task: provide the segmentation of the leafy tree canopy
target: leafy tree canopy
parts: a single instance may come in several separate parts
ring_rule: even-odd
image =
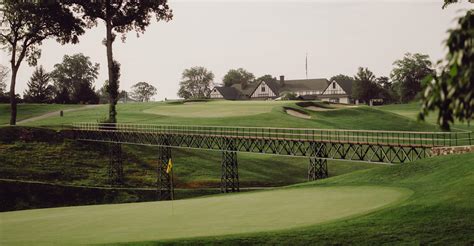
[[[69,42],[78,43],[78,36],[84,33],[83,29],[85,25],[81,20],[75,17],[69,5],[59,1],[29,1],[3,0],[3,16],[0,23],[7,27],[0,33],[0,43],[8,52],[10,56],[11,75],[10,90],[10,97],[11,111],[10,124],[15,126],[16,122],[17,104],[15,91],[17,72],[22,62],[26,59],[31,66],[35,66],[41,54],[40,46],[45,39],[54,38],[61,43],[65,43]]]
[[[180,88],[178,92],[178,96],[186,99],[193,98],[208,98],[211,91],[211,86],[214,79],[214,74],[210,71],[203,67],[193,67],[188,69],[185,69],[182,75],[182,80],[180,83]]]
[[[400,101],[404,103],[414,100],[419,93],[422,89],[422,81],[429,75],[433,73],[432,64],[430,60],[428,55],[425,55],[417,53],[413,54],[407,52],[403,58],[394,62],[394,67],[392,71],[390,76],[394,84],[397,84],[398,92],[400,96]]]
[[[67,92],[69,99],[72,103],[96,103],[98,99],[95,95],[93,83],[97,79],[98,75],[99,64],[91,62],[89,57],[81,53],[70,56],[64,55],[62,63],[55,65],[51,74],[57,91],[60,94]],[[64,101],[59,103],[65,103]]]
[[[150,24],[153,17],[158,21],[167,21],[171,20],[173,16],[172,11],[168,5],[167,0],[153,0],[131,1],[122,1],[104,0],[100,1],[78,0],[67,0],[67,2],[74,4],[74,8],[90,26],[96,25],[98,20],[102,20],[106,27],[106,37],[104,41],[107,52],[108,75],[109,87],[108,85],[109,101],[110,105],[109,110],[109,117],[108,122],[116,123],[116,104],[118,99],[119,93],[118,71],[120,70],[119,63],[113,59],[113,54],[112,45],[117,34],[122,34],[122,41],[125,41],[125,34],[130,31],[135,30],[138,35],[145,32],[147,26]]]
[[[241,84],[245,87],[247,84],[252,82],[255,78],[255,76],[251,73],[242,68],[237,68],[239,69],[232,69],[227,72],[223,79],[224,86],[229,87],[233,85],[234,84]]]
[[[9,74],[9,70],[8,67],[1,65],[0,66],[0,95],[5,94],[6,92],[6,82]]]
[[[153,96],[157,94],[157,90],[153,85],[149,84],[146,82],[139,82],[132,86],[132,90],[131,97],[135,100],[141,102],[148,102],[151,98]]]
[[[263,81],[267,83],[270,82],[277,82],[277,79],[271,75],[267,74],[265,75],[261,76],[255,80],[258,81]]]
[[[474,10],[469,9],[464,16],[458,19],[458,26],[454,29],[448,30],[449,36],[446,42],[448,49],[448,53],[443,61],[437,62],[440,67],[439,71],[427,79],[427,83],[422,98],[422,109],[419,116],[422,120],[430,111],[438,110],[438,122],[443,129],[448,130],[456,117],[461,121],[471,121],[474,109]],[[456,0],[446,0],[443,8],[452,3],[457,2]]]
[[[377,97],[378,91],[377,92],[376,76],[367,68],[359,67],[358,72],[354,77],[354,81],[352,93],[352,97],[359,100],[363,101],[368,104],[370,100]]]
[[[330,81],[335,81],[339,83],[342,82],[349,81],[354,82],[354,78],[346,75],[340,74],[338,75],[332,76],[330,79]]]

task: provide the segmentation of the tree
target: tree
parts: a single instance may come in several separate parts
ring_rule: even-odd
[[[0,94],[2,94],[6,93],[6,82],[9,72],[8,67],[1,65],[0,66]]]
[[[404,103],[408,102],[414,99],[418,95],[422,88],[422,82],[424,78],[433,73],[432,64],[430,60],[428,55],[425,55],[417,53],[413,54],[407,52],[403,58],[394,62],[394,68],[391,73],[391,78],[395,85],[399,89],[398,93],[400,96],[400,101]]]
[[[28,88],[24,93],[23,99],[24,97],[25,102],[36,103],[49,103],[53,100],[54,88],[51,84],[51,79],[49,74],[45,70],[42,66],[38,66],[34,71],[30,80],[27,84]]]
[[[351,82],[352,83],[354,82],[354,78],[346,75],[340,74],[338,75],[332,76],[330,79],[330,81],[335,81],[339,83]]]
[[[99,1],[77,0],[68,0],[76,4],[76,9],[90,25],[96,25],[98,20],[104,21],[106,29],[106,36],[104,43],[106,47],[107,55],[109,90],[109,122],[116,123],[116,105],[119,94],[118,90],[119,86],[118,79],[115,75],[118,69],[118,64],[113,58],[113,51],[112,46],[117,34],[122,34],[122,41],[125,41],[125,34],[130,31],[134,30],[138,33],[143,33],[151,22],[151,17],[155,16],[157,21],[168,21],[172,19],[172,11],[169,7],[166,0],[125,1],[117,1],[107,0]]]
[[[178,96],[186,99],[193,98],[207,98],[211,91],[211,85],[214,78],[214,74],[210,71],[203,67],[193,67],[185,70],[182,74],[182,80],[180,83],[180,88],[178,92]]]
[[[74,43],[78,43],[78,36],[84,33],[84,23],[75,17],[68,5],[63,4],[58,1],[29,1],[3,0],[3,17],[0,21],[0,24],[4,24],[8,27],[0,33],[0,43],[8,50],[10,57],[11,74],[10,91],[9,90],[11,108],[10,125],[16,125],[17,105],[17,101],[15,95],[16,80],[18,71],[22,62],[26,59],[30,66],[35,66],[42,52],[39,47],[45,39],[54,38],[62,44],[70,42]]]
[[[422,107],[419,118],[423,120],[429,112],[434,110],[438,110],[438,122],[443,130],[449,130],[455,118],[461,121],[471,122],[474,109],[474,9],[466,11],[466,15],[458,19],[458,26],[454,29],[448,31],[449,36],[446,42],[448,49],[448,53],[444,60],[444,65],[441,61],[437,62],[440,66],[439,72],[435,73],[426,80],[427,83],[422,96]],[[457,2],[456,0],[445,0],[443,8],[452,3]]]
[[[265,75],[264,75],[256,79],[256,81],[263,81],[267,83],[270,82],[277,82],[277,79],[271,75],[267,74]]]
[[[157,89],[153,86],[145,82],[139,82],[132,86],[132,98],[135,100],[142,102],[148,102],[152,96],[156,95],[157,93]]]
[[[378,97],[384,100],[384,103],[390,103],[395,101],[397,97],[397,93],[396,95],[393,85],[393,84],[388,77],[382,76],[376,79],[377,88],[378,92]]]
[[[69,100],[62,100],[65,101],[69,101],[73,103],[98,103],[98,98],[94,90],[93,83],[98,76],[99,64],[97,63],[93,64],[88,57],[80,53],[70,56],[64,55],[62,63],[55,65],[51,75],[53,79],[57,93],[63,97],[67,93]]]
[[[223,79],[224,86],[229,87],[233,85],[234,84],[242,84],[242,87],[245,87],[254,80],[255,76],[251,73],[242,68],[237,68],[239,69],[232,69],[227,72]]]
[[[370,100],[377,97],[377,93],[378,93],[377,89],[376,78],[372,72],[366,68],[359,67],[358,72],[355,76],[352,93],[353,98],[364,101],[365,103],[369,104]]]
[[[7,96],[6,85],[7,87],[6,81],[8,77],[9,72],[8,67],[1,65],[0,66],[0,103],[5,103],[9,102],[9,97]]]

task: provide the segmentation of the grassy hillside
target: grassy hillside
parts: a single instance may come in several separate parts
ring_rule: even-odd
[[[109,243],[129,241],[129,245],[182,244],[190,245],[209,244],[265,244],[269,245],[348,244],[372,245],[389,244],[414,244],[469,245],[474,242],[474,153],[425,159],[409,164],[359,171],[321,181],[297,185],[285,189],[226,195],[170,202],[78,207],[0,213],[4,226],[3,243],[18,244],[31,242],[47,244],[51,242],[80,243]],[[18,237],[26,233],[29,237]],[[191,237],[209,235],[210,237]]]
[[[394,113],[411,119],[416,120],[420,111],[420,104],[416,102],[412,103],[406,104],[395,104],[378,106],[374,108],[385,111]],[[464,123],[458,122],[454,122],[456,123],[451,128],[473,131],[474,127],[472,125],[468,125],[465,121]],[[437,124],[437,112],[433,111],[425,119],[427,123],[433,124]]]
[[[169,243],[190,245],[207,244],[228,244],[301,245],[315,244],[372,245],[390,244],[429,245],[435,244],[444,245],[471,245],[474,241],[474,153],[470,154],[447,156],[425,159],[408,164],[360,171],[308,184],[296,185],[294,189],[310,187],[380,186],[389,187],[399,187],[411,190],[415,193],[405,201],[395,206],[368,215],[326,224],[309,226],[297,229],[283,230],[276,232],[271,232],[215,237],[168,241],[163,241],[159,244]],[[149,241],[140,243],[130,243],[130,245],[154,245],[158,243]],[[307,216],[316,216],[321,210],[305,214]],[[348,208],[353,204],[347,203]]]
[[[410,190],[380,187],[343,187],[319,188],[306,188],[243,193],[229,196],[221,196],[175,201],[113,205],[89,206],[22,211],[0,214],[0,218],[4,227],[0,242],[10,245],[23,244],[47,245],[57,241],[63,244],[96,244],[137,241],[147,239],[168,239],[209,235],[217,236],[234,233],[237,229],[239,233],[285,229],[322,223],[361,214],[367,213],[402,200],[411,194]],[[313,211],[326,211],[313,213],[313,217],[306,215]],[[344,205],[351,203],[350,209]],[[322,197],[326,198],[324,202],[320,201]],[[20,237],[26,233],[29,237]]]
[[[235,102],[223,101],[211,101],[207,102],[194,102],[190,104],[175,103],[131,103],[118,105],[118,118],[119,122],[138,123],[164,124],[199,125],[238,126],[283,127],[312,128],[327,128],[385,130],[405,130],[428,131],[437,131],[438,127],[432,124],[420,123],[408,118],[393,113],[362,106],[354,108],[340,108],[336,110],[331,110],[316,112],[297,105],[293,102],[257,101],[239,101]],[[28,125],[41,126],[47,126],[79,122],[96,122],[105,118],[107,114],[107,105],[68,113],[63,117],[55,116],[28,123]],[[309,115],[312,119],[303,119],[288,115],[282,106],[300,109]]]
[[[0,144],[0,178],[19,180],[38,181],[51,183],[87,186],[108,186],[107,175],[108,155],[105,146],[82,143],[15,142],[8,144]],[[307,167],[309,160],[305,158],[295,158],[253,154],[239,154],[239,173],[241,186],[280,186],[307,181]],[[219,187],[221,167],[221,152],[212,151],[174,149],[172,153],[174,163],[175,185],[179,188]],[[157,149],[152,147],[134,146],[125,146],[124,156],[125,160],[124,167],[126,187],[156,187]],[[329,161],[329,171],[331,176],[339,175],[357,170],[381,166],[375,164],[346,162],[340,161]]]
[[[82,107],[84,105],[72,105],[50,104],[19,104],[17,110],[18,115],[17,116],[17,121],[21,121],[27,119],[47,113],[62,110],[78,108]],[[9,123],[10,115],[10,104],[0,104],[0,126],[4,125]]]

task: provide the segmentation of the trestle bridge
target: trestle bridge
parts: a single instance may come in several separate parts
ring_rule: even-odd
[[[289,128],[239,127],[195,126],[107,123],[73,123],[72,128],[74,140],[110,143],[110,159],[109,174],[115,181],[120,180],[122,176],[121,144],[157,146],[157,153],[159,162],[158,171],[158,188],[161,200],[171,199],[173,191],[171,176],[166,171],[167,164],[172,155],[171,148],[186,148],[222,151],[221,174],[221,192],[234,192],[239,191],[239,182],[237,152],[243,152],[305,157],[309,158],[308,171],[308,180],[322,179],[328,177],[327,159],[384,163],[388,164],[403,163],[423,158],[428,157],[433,147],[472,145],[471,132],[417,132],[321,129]]]

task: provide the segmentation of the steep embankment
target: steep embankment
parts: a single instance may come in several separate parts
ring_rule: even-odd
[[[9,243],[25,243],[33,239],[38,243],[47,243],[56,240],[67,243],[121,242],[128,241],[132,244],[151,245],[156,240],[169,238],[174,241],[163,241],[159,243],[210,244],[279,244],[306,245],[311,243],[332,244],[459,244],[466,245],[474,242],[474,153],[425,159],[410,164],[360,171],[321,181],[293,186],[285,189],[187,200],[171,203],[148,203],[37,210],[0,214],[8,236],[1,239]],[[16,237],[25,230],[24,223],[36,225],[28,228],[28,238]],[[212,237],[180,239],[184,236],[190,236],[214,235]],[[373,211],[385,205],[392,205],[380,211]],[[229,232],[235,235],[215,237]],[[141,239],[148,243],[136,243]],[[275,229],[279,231],[261,232]]]

